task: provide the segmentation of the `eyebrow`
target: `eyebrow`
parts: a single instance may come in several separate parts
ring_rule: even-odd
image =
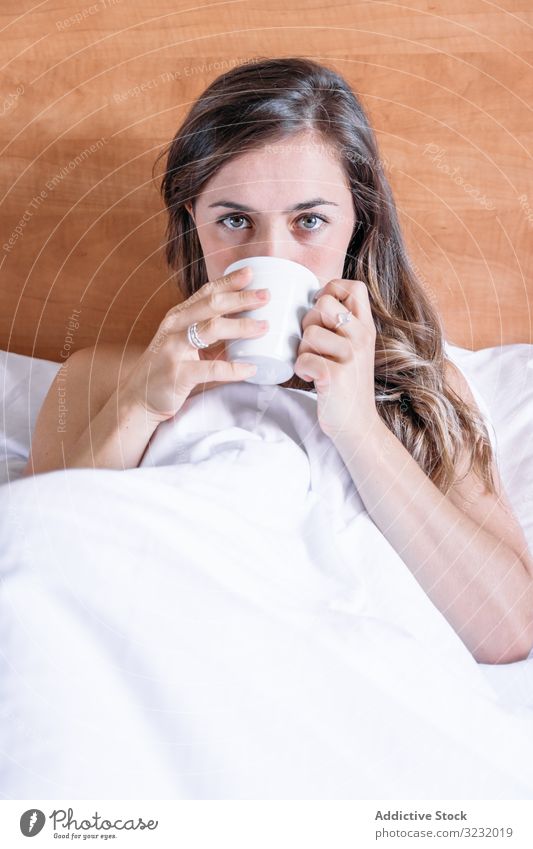
[[[320,197],[304,201],[299,203],[281,212],[288,213],[296,211],[303,210],[322,205],[330,205],[339,206],[339,204],[328,201]],[[227,200],[220,200],[209,205],[209,208],[220,206],[220,207],[259,214],[258,212],[250,207]]]

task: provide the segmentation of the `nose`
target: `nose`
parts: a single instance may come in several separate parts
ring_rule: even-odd
[[[258,226],[254,235],[247,244],[247,256],[258,256],[256,255],[277,257],[299,261],[297,256],[301,256],[302,246],[294,244],[294,240],[289,231],[285,222],[267,222]]]

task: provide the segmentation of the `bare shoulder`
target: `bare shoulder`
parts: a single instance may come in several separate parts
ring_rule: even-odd
[[[119,384],[127,375],[146,347],[136,343],[99,343],[74,352],[58,369],[39,412],[32,437],[30,458],[24,470],[24,475],[62,468],[65,451],[78,440],[94,417],[100,412]]]
[[[466,398],[475,404],[475,400],[473,396],[469,385],[461,370],[448,358],[445,362],[445,376],[447,384],[458,394],[464,399]]]

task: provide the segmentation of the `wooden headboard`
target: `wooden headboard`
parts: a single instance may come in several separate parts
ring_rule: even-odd
[[[3,78],[0,103],[2,155],[0,348],[61,362],[73,351],[99,341],[149,343],[167,309],[177,301],[162,254],[166,214],[151,170],[157,154],[169,143],[191,103],[218,74],[255,56],[307,55],[338,70],[348,79],[369,113],[396,198],[410,256],[426,288],[440,309],[449,342],[472,349],[518,342],[533,343],[533,170],[530,156],[533,140],[531,38],[532,11],[521,0],[506,0],[507,11],[480,0],[444,4],[414,0],[396,4],[386,2],[306,3],[304,21],[301,4],[192,3],[181,0],[99,0],[80,2],[5,0],[0,9]]]

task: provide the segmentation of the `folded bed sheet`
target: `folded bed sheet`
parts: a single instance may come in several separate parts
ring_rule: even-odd
[[[123,471],[76,469],[8,480],[0,489],[0,688],[0,793],[3,798],[322,798],[326,799],[371,798],[530,798],[533,791],[533,659],[491,668],[475,660],[369,516],[338,453],[316,423],[316,396],[300,391],[241,383],[221,386],[188,399],[179,415],[158,427],[138,468]],[[495,440],[502,433],[492,416]]]

